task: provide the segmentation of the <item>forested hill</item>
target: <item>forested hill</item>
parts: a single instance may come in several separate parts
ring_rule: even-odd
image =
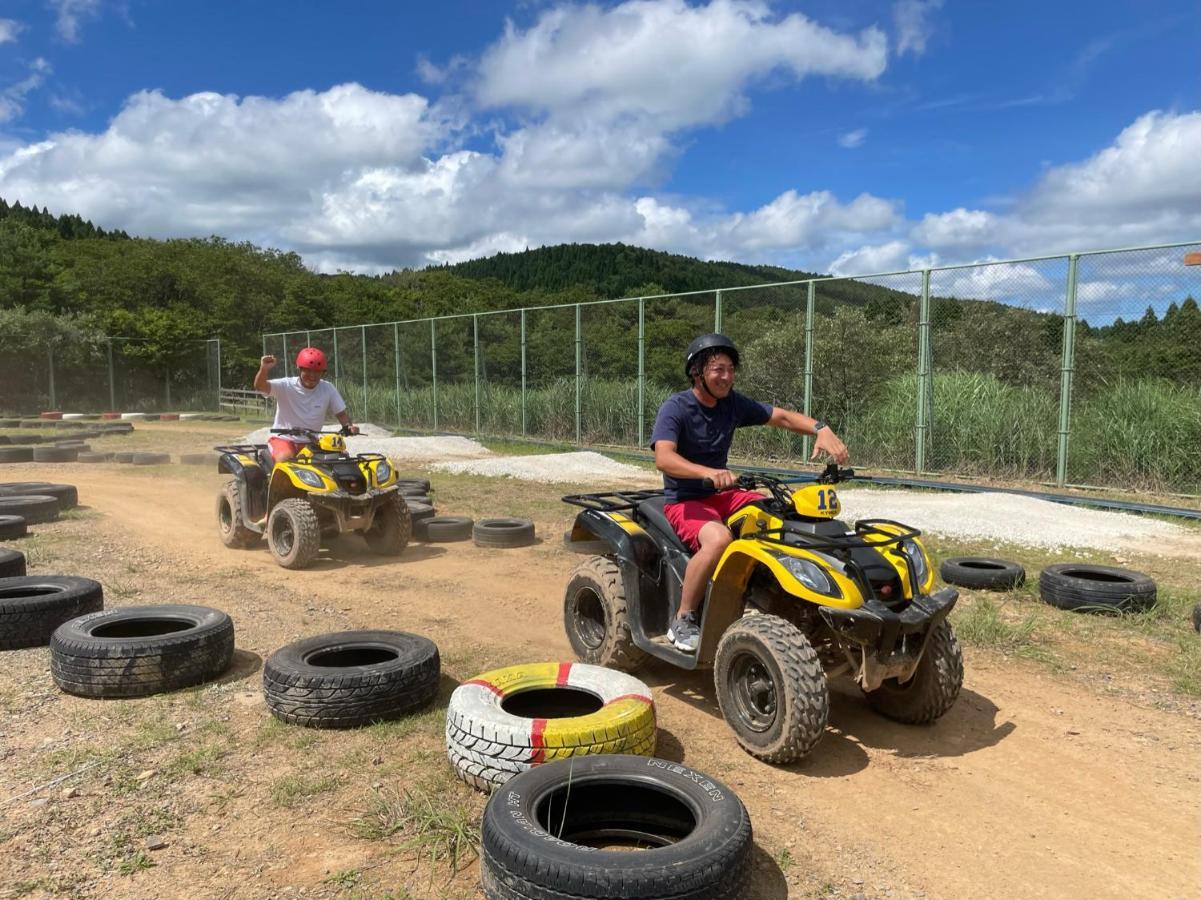
[[[10,205],[0,197],[0,220],[6,219],[36,228],[55,232],[62,238],[70,240],[75,239],[100,238],[127,240],[128,236],[123,230],[107,231],[75,214],[53,215],[44,207],[40,211],[35,207],[26,208],[18,201]]]
[[[734,262],[709,261],[621,244],[573,244],[543,247],[516,253],[500,253],[488,258],[472,260],[443,267],[455,274],[469,279],[493,279],[517,291],[557,291],[581,285],[591,288],[597,295],[608,298],[628,296],[644,285],[658,285],[667,293],[696,291],[813,278],[813,274],[769,266],[746,265]]]

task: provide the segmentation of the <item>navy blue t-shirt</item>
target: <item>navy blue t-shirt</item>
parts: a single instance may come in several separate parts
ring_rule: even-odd
[[[690,462],[716,469],[726,469],[729,450],[737,427],[766,424],[774,411],[772,406],[751,399],[734,391],[711,408],[702,404],[690,389],[669,395],[658,411],[650,440],[652,450],[659,439],[674,442],[678,453]],[[678,479],[664,473],[663,478],[667,503],[708,496],[715,491],[703,487],[703,479]]]

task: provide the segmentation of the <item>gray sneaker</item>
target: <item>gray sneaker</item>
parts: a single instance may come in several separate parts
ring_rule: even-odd
[[[688,653],[696,652],[699,644],[700,631],[696,613],[690,612],[674,619],[668,630],[667,635],[677,649]]]

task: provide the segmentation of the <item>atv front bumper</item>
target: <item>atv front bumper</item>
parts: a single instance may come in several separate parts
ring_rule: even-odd
[[[865,665],[870,659],[878,666],[890,672],[911,671],[919,660],[929,636],[937,625],[945,619],[957,601],[959,595],[956,589],[948,587],[933,594],[918,596],[899,611],[892,610],[874,598],[855,610],[821,606],[818,613],[843,644],[859,645]]]
[[[305,499],[320,513],[327,513],[336,523],[339,532],[366,530],[370,528],[376,512],[389,496],[399,490],[396,486],[378,489],[371,489],[361,494],[353,494],[340,489],[327,492],[306,494]]]

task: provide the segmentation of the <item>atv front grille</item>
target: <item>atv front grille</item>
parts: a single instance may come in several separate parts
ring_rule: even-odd
[[[358,464],[353,460],[334,462],[329,464],[329,468],[339,486],[349,493],[356,494],[366,493],[367,487],[366,480]]]

